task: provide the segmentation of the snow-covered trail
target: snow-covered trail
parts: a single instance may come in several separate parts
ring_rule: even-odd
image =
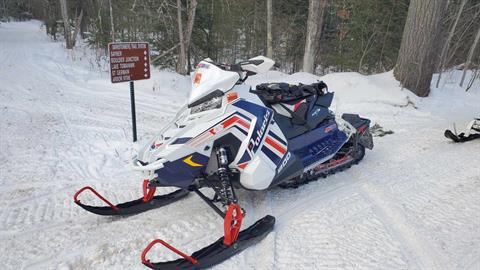
[[[150,240],[161,237],[189,254],[217,239],[222,233],[222,221],[194,195],[176,204],[128,218],[108,218],[95,216],[80,209],[72,200],[73,193],[83,185],[92,185],[115,202],[133,199],[140,195],[140,179],[127,168],[130,145],[130,110],[127,84],[111,85],[106,74],[97,74],[86,67],[87,55],[68,55],[59,44],[49,41],[37,22],[0,24],[0,256],[3,269],[144,269],[139,260],[141,251]],[[461,128],[475,113],[480,114],[480,86],[476,85],[468,94],[451,86],[454,75],[445,78],[443,88],[434,90],[431,97],[423,100],[412,98],[419,109],[396,107],[404,103],[407,93],[399,90],[389,73],[365,77],[355,73],[329,74],[323,78],[336,93],[335,107],[340,111],[358,113],[394,131],[393,135],[375,139],[375,147],[360,164],[344,172],[293,190],[275,189],[263,192],[240,192],[239,196],[247,211],[247,225],[268,213],[277,217],[276,229],[264,241],[215,268],[222,269],[480,269],[480,141],[454,145],[444,139],[442,133],[455,120]],[[171,74],[155,72],[152,80],[137,83],[137,105],[139,137],[146,137],[158,130],[183,102],[187,93],[185,78]],[[319,78],[306,74],[286,75],[271,73],[268,80],[310,81]],[[158,258],[174,258],[170,253],[161,253]],[[84,200],[95,201],[85,193]]]

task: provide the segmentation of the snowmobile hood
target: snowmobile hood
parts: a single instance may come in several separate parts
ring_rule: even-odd
[[[136,154],[133,158],[133,169],[139,171],[154,171],[163,167],[163,163],[180,159],[196,153],[204,155],[209,155],[209,151],[202,151],[196,150],[189,145],[188,141],[204,132],[217,118],[223,114],[227,106],[227,102],[224,101],[225,97],[220,97],[222,100],[220,107],[198,112],[192,112],[193,108],[183,107],[177,114],[174,119],[163,128],[155,137],[148,141],[144,141],[141,145],[137,143]]]
[[[211,63],[203,59],[198,65],[192,77],[192,87],[190,95],[188,101],[189,106],[192,106],[207,100],[201,100],[217,90],[225,92],[231,89],[236,83],[240,79],[240,75],[236,72],[223,70]]]

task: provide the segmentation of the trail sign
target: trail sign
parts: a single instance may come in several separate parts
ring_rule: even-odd
[[[108,44],[110,61],[111,81],[113,83],[126,82],[128,81],[130,85],[131,109],[132,115],[132,120],[133,142],[137,141],[136,118],[135,106],[134,83],[135,80],[150,79],[149,48],[149,44],[145,42],[122,42],[120,43],[112,43]]]
[[[111,72],[111,82],[115,83],[146,79],[150,79],[149,50],[149,44],[145,42],[123,42],[119,43],[110,43],[109,46],[110,68]]]

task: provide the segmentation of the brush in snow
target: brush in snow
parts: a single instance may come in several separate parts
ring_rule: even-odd
[[[375,123],[370,129],[371,134],[375,137],[382,137],[386,135],[394,134],[395,133],[391,130],[384,130],[384,128],[377,123]]]
[[[142,263],[153,269],[201,269],[218,264],[260,241],[274,228],[275,218],[268,215],[241,231],[242,221],[246,214],[236,196],[236,190],[243,189],[247,191],[264,190],[278,186],[285,188],[294,188],[320,178],[348,168],[363,159],[366,148],[373,149],[372,136],[369,131],[370,121],[355,114],[344,114],[338,117],[329,109],[334,95],[322,81],[308,85],[291,85],[284,83],[259,84],[255,89],[244,83],[248,76],[268,71],[275,63],[262,55],[233,65],[216,64],[209,59],[201,61],[192,77],[192,89],[187,105],[181,109],[173,120],[139,150],[133,159],[133,169],[140,172],[143,177],[143,197],[133,201],[114,205],[90,187],[85,187],[75,194],[75,202],[86,210],[99,215],[130,215],[157,208],[182,199],[189,193],[195,193],[224,220],[224,236],[205,248],[187,255],[159,238],[147,245],[141,256]],[[151,248],[159,243],[180,256],[178,260],[163,262],[152,262],[146,257]],[[109,206],[91,206],[80,201],[79,195],[87,189]],[[178,187],[177,191],[168,194],[155,196],[156,187]],[[204,187],[215,191],[212,199],[201,192]]]
[[[446,138],[450,139],[455,142],[464,142],[469,141],[480,138],[480,118],[476,118],[468,124],[466,130],[465,134],[463,132],[459,134],[456,133],[455,126],[453,132],[450,130],[446,130],[444,134]]]

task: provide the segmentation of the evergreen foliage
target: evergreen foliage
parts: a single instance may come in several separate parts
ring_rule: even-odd
[[[330,0],[325,11],[320,47],[315,60],[317,75],[335,71],[356,71],[367,74],[392,70],[396,63],[410,0]],[[174,68],[177,61],[179,38],[177,24],[177,8],[175,0],[67,0],[70,24],[73,28],[80,9],[84,12],[80,32],[81,37],[93,47],[104,53],[109,41],[148,41],[151,45],[153,63],[163,68]],[[192,67],[202,59],[208,57],[217,62],[234,62],[258,55],[266,55],[266,13],[266,0],[198,0],[190,45],[188,49],[188,66]],[[308,10],[308,0],[273,0],[273,58],[285,72],[301,71],[306,34],[306,25]],[[0,0],[1,20],[35,18],[45,21],[46,32],[55,39],[63,35],[63,23],[58,0]],[[480,25],[480,2],[476,0],[469,0],[453,37],[447,53],[444,68],[448,68],[464,63],[474,38],[474,34]],[[461,0],[451,0],[442,25],[446,36],[454,20],[459,8]],[[189,0],[182,0],[182,20],[186,25]],[[473,67],[477,67],[480,60],[478,47],[472,61]],[[110,16],[110,2],[112,6],[113,20]]]

